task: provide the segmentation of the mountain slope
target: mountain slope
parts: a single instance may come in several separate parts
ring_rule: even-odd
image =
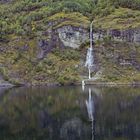
[[[130,1],[132,0],[94,0],[96,1],[90,0],[1,0],[0,9],[0,28],[1,32],[0,37],[0,65],[1,63],[0,71],[4,78],[12,83],[17,84],[19,83],[24,84],[30,84],[34,85],[39,84],[72,84],[78,82],[82,78],[87,76],[87,71],[84,67],[84,63],[86,56],[86,51],[89,44],[88,34],[90,21],[94,20],[94,27],[97,31],[103,30],[107,31],[112,29],[121,30],[140,29],[140,0]],[[116,40],[115,42],[109,37],[105,35],[102,40],[96,41],[95,54],[95,58],[97,67],[97,71],[103,68],[103,73],[101,79],[98,81],[121,82],[127,82],[140,81],[139,71],[139,57],[140,52],[139,45],[129,43],[126,45],[120,41],[116,46]],[[130,65],[125,66],[120,64],[127,60]],[[112,53],[112,49],[117,54],[111,56],[108,55]],[[126,78],[133,73],[136,73],[130,78]]]

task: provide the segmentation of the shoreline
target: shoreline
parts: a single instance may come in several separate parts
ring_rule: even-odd
[[[9,84],[0,84],[0,88],[5,88],[20,87],[42,87],[40,86],[44,87],[42,86],[51,87],[56,87],[71,86],[82,86],[82,81],[80,82],[78,82],[67,84],[62,85],[58,83],[54,83],[42,84],[33,84],[35,85],[29,84],[23,84],[19,85]],[[136,87],[140,87],[140,83],[123,83],[119,82],[121,83],[107,82],[95,82],[91,81],[93,82],[85,83],[84,87],[85,86],[104,86],[108,87],[112,86],[110,87],[123,86],[129,86]],[[84,81],[86,82],[88,81]]]
[[[17,85],[9,84],[0,84],[0,88],[8,88],[15,87]]]

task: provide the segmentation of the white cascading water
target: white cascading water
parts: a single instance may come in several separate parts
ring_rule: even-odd
[[[89,74],[89,79],[91,79],[91,72],[94,61],[93,50],[93,31],[92,27],[93,25],[93,21],[90,25],[90,48],[88,48],[87,53],[85,66],[88,68]]]

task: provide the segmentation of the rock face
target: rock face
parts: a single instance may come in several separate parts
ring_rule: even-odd
[[[49,30],[51,31],[46,32],[46,36],[49,38],[47,40],[43,40],[43,39],[38,41],[38,47],[40,51],[38,52],[37,57],[37,58],[41,59],[47,54],[51,51],[53,51],[51,50],[57,46],[61,47],[62,49],[64,46],[64,45],[60,38],[59,37],[57,32],[53,30]]]
[[[44,54],[48,53],[53,48],[57,46],[62,47],[70,47],[75,49],[80,47],[81,44],[89,40],[89,33],[87,29],[82,28],[78,27],[74,27],[69,25],[70,26],[64,26],[53,31],[48,31],[46,35],[47,37],[48,35],[49,40],[40,40],[38,44],[38,45],[41,50],[39,54],[38,53],[38,58],[43,58]],[[124,41],[129,42],[136,43],[140,44],[140,29],[131,29],[123,30],[113,29],[109,30],[97,29],[98,30],[94,30],[93,35],[94,40],[102,40],[106,37],[109,37],[114,40],[119,41]]]
[[[85,29],[80,28],[76,27],[68,26],[64,26],[60,28],[56,31],[58,34],[59,38],[63,44],[64,46],[74,48],[79,48],[80,45],[86,41],[90,40],[89,39],[89,34],[87,30]],[[106,37],[110,37],[114,40],[119,41],[124,41],[134,43],[140,44],[140,29],[131,29],[123,30],[113,29],[105,30],[99,29],[94,31],[93,36],[94,40],[102,40]]]
[[[89,36],[88,31],[84,29],[76,27],[68,26],[64,26],[58,29],[57,30],[60,40],[63,42],[64,46],[70,47],[73,48],[79,48],[79,46],[87,40],[88,40]]]
[[[107,31],[103,30],[96,30],[94,33],[94,39],[97,40],[101,40],[105,37],[107,36],[112,38],[113,39],[117,41],[124,41],[129,42],[136,43],[140,44],[140,29],[130,29],[124,30],[112,29],[110,30],[105,30]]]
[[[5,3],[12,2],[14,0],[0,0],[0,3]]]
[[[80,45],[86,41],[89,40],[89,34],[87,30],[85,29],[69,26],[64,26],[58,29],[57,30],[59,37],[59,38],[63,44],[65,46],[73,48],[79,48]],[[104,31],[106,30],[99,29],[101,30],[95,30],[93,36],[95,41],[96,40],[103,40],[103,38],[108,37],[106,36],[110,37],[114,40],[119,41],[123,41],[135,43],[140,44],[140,29],[129,29],[125,30],[111,29]]]

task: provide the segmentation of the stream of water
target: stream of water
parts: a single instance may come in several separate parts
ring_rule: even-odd
[[[90,25],[90,46],[87,51],[87,53],[85,65],[88,69],[88,78],[91,79],[91,72],[93,68],[94,60],[93,47],[93,21]]]

